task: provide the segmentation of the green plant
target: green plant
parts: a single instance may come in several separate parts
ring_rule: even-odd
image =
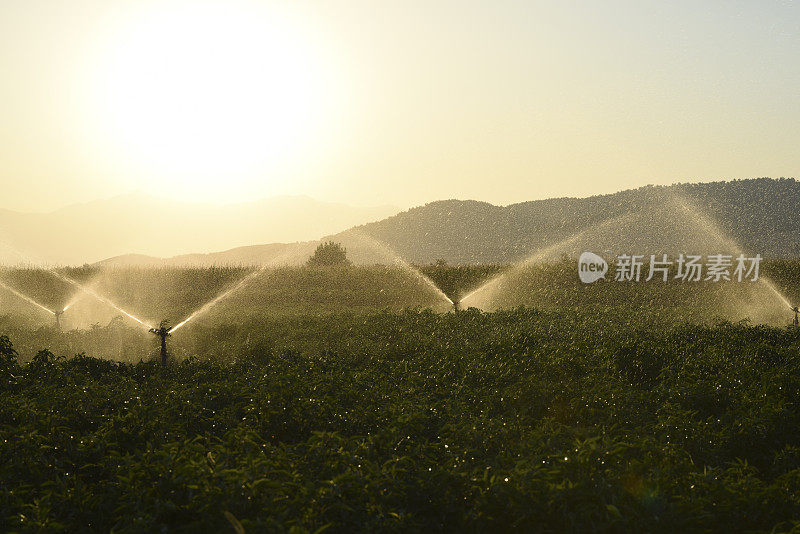
[[[314,253],[309,259],[307,263],[310,266],[321,266],[325,267],[349,265],[350,261],[347,259],[346,250],[341,244],[330,241],[322,243],[316,248]]]

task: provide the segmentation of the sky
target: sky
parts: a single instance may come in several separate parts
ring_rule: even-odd
[[[446,198],[476,199],[502,204],[559,196],[586,196],[646,185],[770,176],[800,176],[800,3],[755,1],[509,1],[371,1],[139,0],[0,0],[0,207],[21,211],[48,211],[65,205],[137,191],[183,200],[228,203],[286,194],[359,205],[411,206]]]

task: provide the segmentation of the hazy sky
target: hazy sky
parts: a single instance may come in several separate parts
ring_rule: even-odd
[[[404,207],[442,198],[474,198],[502,204],[554,196],[582,196],[654,183],[800,175],[800,3],[723,1],[425,1],[219,1],[0,0],[0,207],[38,211],[135,190],[181,199],[226,202],[283,194],[299,194],[356,204],[393,204]]]

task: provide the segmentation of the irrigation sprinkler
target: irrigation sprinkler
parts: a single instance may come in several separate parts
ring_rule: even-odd
[[[794,313],[793,324],[794,328],[800,326],[800,308],[797,306],[792,306],[791,308]]]
[[[61,273],[54,268],[45,268],[45,270],[60,280],[69,284],[78,289],[83,293],[91,296],[100,302],[109,306],[138,323],[145,328],[149,328],[153,330],[148,323],[130,313],[123,309],[108,298],[102,296],[92,289],[81,284],[69,277]],[[56,316],[56,312],[42,305],[25,295],[1,282],[0,287],[5,288],[18,296],[43,310]],[[62,313],[72,306],[78,300],[75,298],[62,309]],[[27,260],[32,264],[38,263],[31,258],[27,257]],[[15,251],[19,256],[26,257],[22,253]],[[60,324],[57,316],[57,324]]]
[[[53,311],[53,313],[55,317],[56,328],[60,331],[61,331],[61,326],[60,319],[63,314],[64,314],[65,310],[66,309],[63,309],[59,310]]]
[[[454,310],[456,313],[460,311],[461,311],[461,301],[456,299],[452,301]]]
[[[166,338],[171,335],[170,332],[173,329],[167,325],[167,321],[163,320],[160,324],[158,328],[150,328],[149,331],[150,332],[161,338],[160,351],[161,361],[162,367],[166,366],[167,360],[167,353]]]

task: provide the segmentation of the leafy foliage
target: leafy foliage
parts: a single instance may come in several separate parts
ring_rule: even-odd
[[[14,378],[14,373],[18,370],[17,354],[10,339],[4,335],[0,337],[0,387]]]
[[[726,323],[712,326],[652,321],[631,322],[612,310],[600,314],[579,310],[550,312],[521,308],[489,314],[471,310],[456,314],[435,314],[428,311],[288,317],[197,327],[191,339],[208,354],[161,369],[156,363],[120,363],[83,356],[61,359],[43,350],[32,363],[15,369],[15,382],[4,386],[0,420],[0,531],[291,531],[297,532],[410,531],[785,531],[800,518],[800,334],[794,330]],[[13,356],[13,346],[0,337],[0,353]]]
[[[320,266],[325,267],[349,265],[350,261],[347,259],[346,250],[341,244],[330,241],[320,244],[315,250],[314,254],[310,257],[307,263],[310,266]]]

